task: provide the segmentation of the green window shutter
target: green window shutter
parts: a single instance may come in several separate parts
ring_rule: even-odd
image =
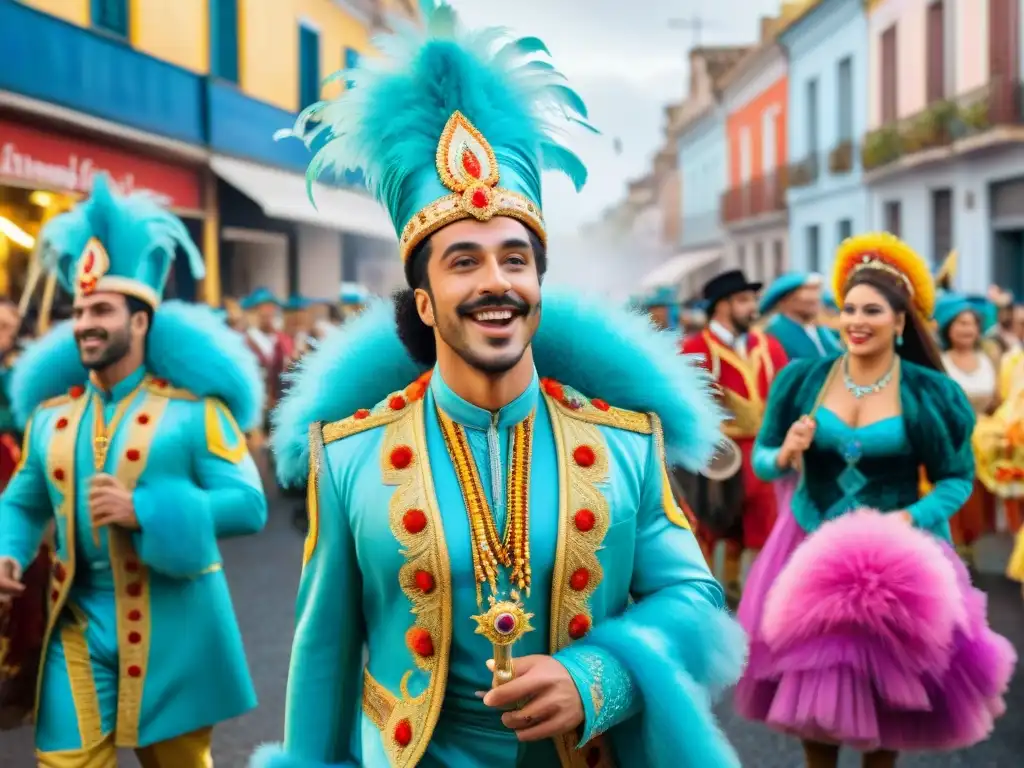
[[[92,26],[122,37],[127,37],[129,28],[128,9],[128,0],[91,0]]]
[[[210,71],[214,76],[237,84],[239,80],[238,0],[210,0],[209,8],[210,48]]]
[[[308,27],[300,25],[299,78],[300,109],[316,102],[320,99],[321,76],[320,71],[320,44],[318,32]]]

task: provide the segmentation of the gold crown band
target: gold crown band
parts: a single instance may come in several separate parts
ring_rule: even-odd
[[[866,256],[862,262],[854,266],[851,275],[856,273],[865,269],[873,269],[886,272],[900,279],[905,285],[911,298],[915,296],[915,290],[912,282],[908,276],[898,269],[879,259],[874,259]]]
[[[155,310],[160,305],[160,297],[154,289],[143,282],[124,277],[105,275],[97,280],[95,286],[89,293],[106,292],[115,293],[136,298],[144,302]],[[85,294],[80,289],[77,294]]]
[[[473,218],[483,222],[499,216],[517,219],[532,229],[545,245],[546,234],[542,215],[537,206],[525,196],[500,187],[487,187],[483,185],[474,185],[463,192],[449,194],[424,207],[408,222],[401,235],[399,244],[401,258],[404,264],[412,252],[422,241],[445,226],[460,220]]]

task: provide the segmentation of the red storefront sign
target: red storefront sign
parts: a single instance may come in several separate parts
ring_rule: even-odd
[[[0,178],[6,178],[46,190],[79,193],[89,193],[96,173],[106,172],[122,194],[145,191],[153,195],[164,205],[175,209],[195,211],[201,210],[201,183],[198,173],[194,170],[163,161],[132,154],[81,139],[23,125],[0,119]]]

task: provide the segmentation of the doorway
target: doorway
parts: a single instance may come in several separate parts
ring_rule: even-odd
[[[994,284],[1005,290],[1010,290],[1019,301],[1024,295],[1024,227],[1016,229],[1006,229],[994,231],[994,239],[992,273]]]

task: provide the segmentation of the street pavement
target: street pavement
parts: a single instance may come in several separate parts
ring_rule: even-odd
[[[293,622],[293,609],[301,562],[302,538],[291,525],[290,502],[276,500],[266,530],[260,535],[222,542],[225,563],[260,702],[255,712],[216,728],[213,752],[217,768],[244,768],[248,756],[259,743],[281,739],[286,681]],[[1024,675],[1018,673],[1007,699],[1008,710],[990,740],[970,750],[938,756],[908,756],[902,759],[899,768],[1013,768],[1024,765]],[[746,768],[800,768],[803,764],[800,746],[793,740],[737,718],[727,697],[718,707],[719,716]],[[990,620],[997,631],[1011,639],[1020,653],[1024,646],[1024,605],[1019,588],[996,576],[983,576],[976,582],[990,594]],[[0,768],[33,768],[30,728],[0,734]],[[847,754],[841,764],[842,768],[854,768],[860,765],[857,755]],[[136,767],[135,758],[126,753],[121,765]]]

